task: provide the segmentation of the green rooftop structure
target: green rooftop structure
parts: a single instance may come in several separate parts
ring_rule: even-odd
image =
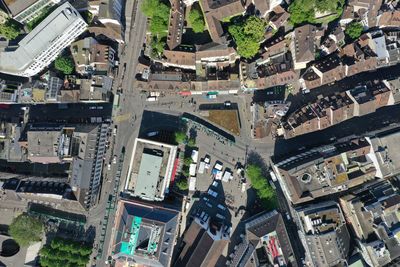
[[[129,237],[129,241],[127,242],[122,242],[121,247],[121,252],[125,254],[133,256],[135,252],[136,244],[138,239],[139,229],[140,231],[140,226],[142,219],[141,217],[134,217],[134,219],[131,225],[131,229],[130,233],[126,233],[127,235],[131,235]]]
[[[140,266],[171,266],[172,249],[176,239],[179,216],[179,211],[148,204],[131,201],[121,200],[118,205],[115,229],[116,231],[111,238],[112,242],[109,252],[115,260],[122,261],[133,261]]]

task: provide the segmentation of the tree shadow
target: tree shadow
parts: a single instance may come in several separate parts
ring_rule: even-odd
[[[196,139],[198,134],[197,135],[197,131],[196,129],[192,127],[192,128],[189,129],[189,138],[192,139]]]
[[[269,168],[263,157],[261,155],[254,151],[250,151],[248,154],[247,159],[247,164],[254,165],[255,165],[261,168],[262,172],[262,173],[264,176],[268,176],[269,175],[268,170]]]

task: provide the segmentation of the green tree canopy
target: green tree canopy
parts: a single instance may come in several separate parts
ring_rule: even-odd
[[[343,10],[344,0],[293,0],[289,7],[290,16],[290,20],[294,25],[299,24],[304,22],[317,23],[324,22],[328,22],[340,16]],[[331,13],[336,14],[327,18],[315,19],[316,12],[323,13]],[[326,21],[324,20],[329,19]]]
[[[189,166],[193,161],[191,157],[185,157],[184,160],[184,165]]]
[[[71,74],[74,70],[75,66],[74,62],[70,57],[66,57],[60,56],[56,58],[55,63],[55,68],[60,71],[67,75]]]
[[[170,9],[167,5],[162,2],[158,0],[144,0],[142,3],[141,8],[142,12],[148,17],[151,18],[150,29],[153,35],[156,35],[160,37],[165,36],[168,29],[168,25],[169,19]]]
[[[181,131],[177,131],[179,132],[175,132],[175,143],[180,144],[182,144],[186,142],[187,138],[186,133]]]
[[[0,24],[0,34],[9,40],[12,40],[16,38],[20,33],[21,28],[19,24],[13,20],[8,18],[4,24]]]
[[[21,246],[28,246],[33,243],[40,241],[42,236],[43,230],[43,225],[41,221],[37,219],[26,214],[22,214],[15,218],[14,219],[9,227],[9,233],[14,240]]]
[[[86,244],[81,242],[77,242],[70,240],[58,238],[54,238],[50,244],[44,246],[40,251],[40,260],[41,266],[46,267],[51,267],[58,266],[62,267],[69,266],[86,266],[89,261],[91,252],[92,252],[92,247]]]
[[[181,190],[184,191],[188,189],[188,182],[186,177],[185,177],[183,178],[182,178],[176,182],[177,187]]]
[[[252,187],[256,190],[257,194],[257,195],[263,204],[265,208],[269,209],[273,209],[277,207],[276,193],[275,191],[269,184],[266,177],[263,176],[261,168],[255,165],[248,165],[246,172],[247,176],[250,180]]]
[[[188,141],[187,145],[190,147],[192,147],[196,146],[196,139],[194,138],[189,138]]]
[[[349,37],[353,39],[357,39],[361,34],[363,30],[363,25],[361,23],[357,22],[352,22],[348,24],[345,30],[345,32]]]
[[[228,31],[232,36],[237,46],[237,50],[239,55],[245,58],[250,58],[257,54],[259,50],[260,46],[260,42],[264,39],[264,35],[267,24],[266,22],[252,15],[243,22],[229,26]]]
[[[153,37],[150,45],[152,50],[152,57],[161,57],[162,54],[164,50],[166,44],[165,39],[166,38],[160,38],[156,36],[154,37]]]
[[[205,23],[203,15],[201,11],[196,8],[192,8],[190,11],[189,15],[188,20],[192,28],[195,33],[200,33],[204,31]]]

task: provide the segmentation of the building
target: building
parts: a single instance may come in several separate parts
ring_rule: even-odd
[[[128,263],[141,266],[153,266],[157,267],[170,266],[171,262],[173,247],[175,243],[179,225],[179,211],[153,205],[132,201],[121,200],[119,201],[115,217],[114,230],[111,239],[109,253],[115,261],[115,267],[120,267],[127,266]]]
[[[368,88],[365,86],[360,86],[346,92],[351,99],[355,103],[354,116],[362,116],[374,112],[378,109],[384,106],[389,105],[394,105],[394,100],[392,91],[388,88],[386,84],[380,83],[372,87]]]
[[[76,9],[70,4],[66,2],[51,13],[37,26],[19,42],[17,49],[0,52],[0,72],[8,74],[28,77],[36,75],[50,64],[58,55],[62,50],[68,46],[82,33],[86,30],[87,25]]]
[[[369,83],[341,93],[337,93],[323,97],[322,95],[316,100],[304,106],[290,114],[285,121],[282,122],[279,131],[283,134],[285,138],[291,138],[300,135],[316,131],[322,130],[357,116],[363,116],[371,113],[382,107],[394,104],[394,98],[392,90],[388,87],[389,85],[386,81],[380,82]]]
[[[367,138],[371,144],[376,156],[378,165],[380,167],[376,175],[377,177],[382,178],[388,178],[400,174],[400,164],[399,153],[396,152],[400,150],[400,133],[399,129],[380,133],[372,137]]]
[[[27,154],[27,158],[30,162],[46,164],[51,163],[60,163],[63,161],[72,161],[71,141],[75,126],[70,127],[57,124],[28,124],[20,136],[18,141],[21,147],[24,148]]]
[[[240,0],[232,0],[234,1],[226,0],[219,1],[207,0],[201,0],[200,2],[209,32],[211,38],[214,43],[221,44],[226,43],[226,39],[224,36],[224,32],[221,23],[222,20],[229,18],[233,16],[240,15],[245,12],[245,8]]]
[[[335,82],[343,79],[346,75],[346,69],[343,65],[338,54],[334,53],[310,66],[303,75],[302,78],[307,89],[315,88],[324,84],[334,83]]]
[[[15,0],[11,1],[7,0],[1,0],[1,2],[5,8],[5,9],[13,19],[21,23],[21,24],[25,24],[29,22],[39,15],[48,8],[63,2],[63,0]]]
[[[124,8],[126,1],[124,0],[88,0],[89,9],[88,10],[96,17],[95,21],[95,25],[93,27],[97,35],[99,33],[103,33],[112,40],[115,40],[123,44],[125,35],[124,20],[125,15],[124,12]]]
[[[275,174],[288,200],[295,204],[301,203],[339,192],[348,190],[350,188],[360,185],[369,180],[374,180],[378,167],[376,161],[376,157],[370,143],[364,138],[353,139],[353,140],[341,143],[319,147],[281,160],[274,160],[272,167]]]
[[[167,44],[170,50],[174,49],[181,44],[183,32],[185,12],[183,0],[170,0],[171,8],[169,20],[168,32],[167,39]]]
[[[281,0],[270,0],[266,1],[260,0],[251,0],[252,4],[254,5],[256,10],[258,11],[257,14],[258,15],[263,18],[266,18],[269,12],[270,13],[276,7],[280,5],[283,1]]]
[[[208,216],[206,222],[196,216],[193,221],[192,221],[188,229],[185,231],[181,245],[178,249],[179,253],[173,266],[185,267],[183,266],[192,267],[214,267],[230,239],[228,234],[225,229],[228,228],[224,225],[216,222]]]
[[[369,28],[371,28],[377,26],[377,23],[378,13],[381,7],[383,1],[381,0],[350,0],[348,3],[349,8],[353,18],[357,18],[356,17],[360,20],[364,27]]]
[[[125,191],[131,195],[145,200],[154,201],[162,201],[169,187],[171,179],[174,175],[177,154],[177,146],[138,138],[136,138],[125,187]]]
[[[237,247],[232,258],[229,261],[228,266],[235,267],[245,267],[270,265],[283,266],[291,266],[296,267],[297,265],[294,255],[293,249],[281,214],[275,210],[271,212],[263,212],[252,217],[246,220],[245,225],[245,233],[242,242]]]
[[[107,133],[109,128],[109,124],[95,124],[89,125],[81,125],[75,128],[71,141],[71,153],[73,157],[69,182],[77,199],[85,209],[89,209],[96,203],[100,188],[103,163],[103,159],[105,152]]]
[[[300,239],[302,241],[306,251],[307,266],[341,266],[345,264],[350,252],[350,236],[346,226],[346,221],[338,204],[331,201],[312,205],[298,209],[297,212]]]
[[[340,198],[340,203],[347,221],[356,239],[356,243],[362,253],[363,257],[370,266],[385,266],[400,256],[400,219],[398,215],[400,206],[400,193],[387,180],[383,180],[368,184]]]
[[[165,58],[165,60],[163,60],[163,65],[167,67],[175,67],[187,69],[191,69],[195,70],[196,66],[196,55],[194,52],[188,51],[190,52],[182,51],[178,51],[164,50],[163,55]]]
[[[79,101],[84,102],[107,102],[110,98],[113,81],[112,77],[107,76],[103,76],[97,75],[89,79],[78,79],[77,84],[79,87]]]
[[[307,63],[311,62],[315,59],[316,45],[316,33],[317,27],[309,24],[300,27],[296,27],[292,35],[292,41],[290,47],[294,63],[294,69],[301,69],[306,68]]]
[[[2,189],[5,193],[7,195],[7,199],[17,201],[21,201],[21,200],[33,202],[45,202],[48,204],[54,204],[71,201],[76,203],[76,199],[69,185],[59,179],[43,178],[38,179],[22,178],[12,178],[4,181],[2,185]]]
[[[97,73],[110,74],[111,70],[114,66],[116,54],[115,50],[111,46],[98,43],[97,40],[92,37],[88,37],[72,43],[70,47],[71,53],[75,63],[75,70],[82,75],[95,74]]]
[[[378,25],[380,28],[384,28],[388,27],[396,28],[400,27],[400,11],[396,10],[392,11],[387,11],[380,15],[378,21]]]

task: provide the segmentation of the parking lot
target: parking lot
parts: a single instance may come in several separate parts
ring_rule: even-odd
[[[244,164],[245,160],[246,152],[243,148],[226,142],[224,143],[213,134],[205,131],[197,130],[197,136],[196,141],[199,151],[197,166],[195,191],[191,191],[190,196],[200,201],[192,201],[193,207],[190,208],[192,215],[203,216],[206,214],[231,228],[231,234],[234,232],[241,219],[248,201],[247,191],[250,187],[244,181],[241,175],[236,168],[238,164]],[[206,156],[210,159],[209,168],[205,168],[203,173],[198,172],[200,163]],[[213,174],[213,169],[217,162],[222,166],[221,171],[219,175]],[[228,181],[224,181],[223,176],[227,169],[232,175]],[[226,257],[228,253],[228,245],[222,255]],[[190,129],[192,125],[188,122],[188,128]],[[232,236],[231,239],[237,238]]]

